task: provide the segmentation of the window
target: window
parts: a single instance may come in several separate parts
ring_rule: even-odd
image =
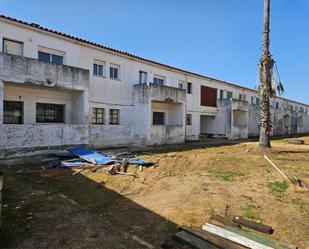
[[[111,65],[110,68],[110,78],[113,79],[119,79],[119,70],[120,66],[118,65]]]
[[[64,123],[64,105],[57,104],[37,103],[36,106],[36,122],[39,123]]]
[[[165,78],[161,76],[155,75],[153,79],[153,83],[155,84],[164,85]]]
[[[246,101],[246,95],[242,94],[239,94],[239,100]]]
[[[217,107],[217,89],[201,85],[201,106],[204,106]]]
[[[118,125],[120,123],[119,120],[119,116],[120,110],[118,109],[110,109],[109,112],[109,124],[116,125]]]
[[[259,105],[260,103],[260,98],[257,97],[256,100],[256,105]]]
[[[147,83],[147,72],[141,71],[139,71],[139,82],[140,84]]]
[[[92,123],[95,124],[104,124],[104,109],[102,108],[93,108],[92,111]]]
[[[187,82],[187,92],[188,94],[192,94],[192,83],[191,82]]]
[[[220,95],[219,99],[222,100],[224,99],[224,90],[220,90]]]
[[[38,53],[38,59],[42,61],[54,63],[59,64],[63,64],[63,56],[53,54],[40,51]]]
[[[5,53],[17,55],[22,56],[23,54],[23,43],[21,42],[11,40],[7,39],[3,39],[3,52]]]
[[[254,105],[254,98],[255,97],[251,96],[251,105]]]
[[[232,99],[233,97],[233,93],[229,91],[227,93],[227,99]]]
[[[186,114],[186,125],[192,125],[192,114]]]
[[[23,102],[17,101],[3,101],[3,123],[6,124],[22,124],[23,122]]]
[[[179,89],[183,89],[184,87],[184,82],[183,81],[179,81],[178,83],[178,87]]]
[[[279,107],[279,102],[276,102],[276,109],[279,109],[280,105]]]
[[[99,62],[95,61],[93,65],[93,74],[94,76],[98,76],[103,77],[104,75],[104,64],[103,62]]]
[[[299,112],[303,113],[304,112],[304,108],[302,107],[300,107],[299,110]]]
[[[164,125],[165,119],[165,113],[163,112],[153,112],[153,125]]]

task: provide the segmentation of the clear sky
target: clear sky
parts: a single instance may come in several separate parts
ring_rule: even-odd
[[[118,49],[180,68],[233,83],[252,88],[258,84],[257,75],[257,67],[260,54],[263,8],[263,0],[73,0],[0,0],[0,12],[5,15],[31,22]],[[277,62],[280,78],[286,89],[285,97],[309,104],[309,0],[271,0],[271,52]]]

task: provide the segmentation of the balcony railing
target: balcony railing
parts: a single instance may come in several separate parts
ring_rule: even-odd
[[[0,53],[0,78],[5,81],[16,83],[22,83],[48,86],[49,87],[58,87],[72,89],[82,90],[89,87],[89,70],[63,65],[41,61],[36,59],[20,56],[2,53]]]

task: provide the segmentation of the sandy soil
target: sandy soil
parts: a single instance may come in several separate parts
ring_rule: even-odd
[[[202,226],[215,213],[228,216],[241,215],[271,225],[275,230],[273,238],[305,248],[309,248],[309,192],[301,191],[293,186],[286,187],[282,182],[282,178],[263,158],[264,152],[291,178],[297,176],[309,184],[309,137],[304,137],[306,145],[288,145],[285,140],[274,141],[272,150],[262,152],[258,149],[255,142],[246,142],[235,144],[218,143],[214,146],[208,146],[203,143],[174,146],[163,146],[140,153],[144,159],[158,163],[159,167],[150,167],[141,172],[132,165],[128,171],[138,174],[139,178],[118,175],[114,176],[108,175],[104,168],[94,173],[87,170],[76,176],[71,176],[72,170],[51,169],[40,172],[27,172],[23,166],[2,167],[6,174],[5,188],[3,195],[3,213],[0,245],[4,248],[146,248],[131,237],[136,236],[158,248],[163,241],[176,231],[178,225]],[[26,169],[39,171],[42,165],[29,165]]]

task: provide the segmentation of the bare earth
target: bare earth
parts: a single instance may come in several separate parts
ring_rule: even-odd
[[[227,216],[241,215],[253,219],[257,219],[273,227],[276,231],[270,237],[305,248],[309,248],[309,192],[302,191],[292,186],[288,187],[282,182],[282,178],[263,158],[264,153],[258,150],[255,142],[244,142],[237,144],[218,143],[215,147],[200,142],[191,144],[156,147],[141,154],[145,160],[157,162],[159,166],[148,168],[141,172],[131,165],[128,172],[137,173],[140,178],[119,175],[113,176],[106,174],[106,167],[94,173],[87,169],[81,174],[71,176],[73,171],[68,169],[50,169],[39,172],[44,164],[4,166],[0,169],[5,172],[5,181],[3,195],[2,224],[0,236],[0,248],[129,248],[138,249],[147,248],[136,240],[136,236],[159,249],[162,242],[176,231],[178,225],[202,226],[215,213],[224,215],[228,204]],[[297,176],[309,184],[309,137],[304,137],[306,145],[288,145],[285,140],[273,140],[273,149],[265,153],[291,178]]]

